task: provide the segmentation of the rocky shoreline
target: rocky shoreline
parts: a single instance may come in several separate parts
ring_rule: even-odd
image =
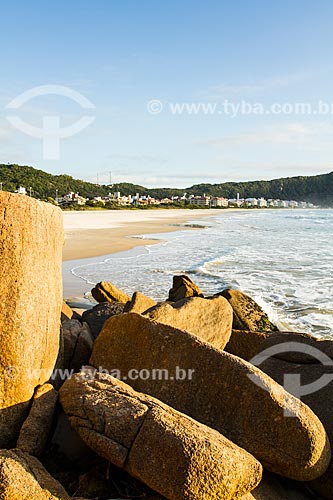
[[[307,334],[279,331],[256,302],[239,290],[223,290],[218,295],[206,296],[188,276],[174,276],[169,296],[159,303],[137,291],[130,297],[107,281],[99,283],[91,290],[97,305],[83,312],[72,309],[62,298],[61,283],[62,216],[58,208],[30,199],[2,192],[0,196],[0,298],[0,405],[0,500],[67,500],[71,498],[100,500],[140,498],[151,500],[228,500],[237,499],[278,500],[333,499],[333,466],[330,443],[333,439],[333,341],[317,339]]]

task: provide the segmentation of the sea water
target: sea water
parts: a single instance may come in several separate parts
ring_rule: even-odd
[[[195,211],[191,215],[194,223],[205,225],[202,229],[185,230],[148,236],[160,240],[159,244],[140,247],[130,251],[111,255],[73,268],[71,272],[91,285],[100,281],[110,281],[130,294],[137,290],[157,300],[165,300],[172,285],[172,276],[176,274],[187,274],[197,283],[206,295],[211,295],[229,287],[240,289],[258,302],[268,314],[270,318],[280,329],[311,333],[321,337],[333,337],[333,302],[332,298],[333,278],[332,274],[333,252],[333,210],[282,209],[278,210],[263,209],[238,211],[212,210],[212,217],[195,221]]]

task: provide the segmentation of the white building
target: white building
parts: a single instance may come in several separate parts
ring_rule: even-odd
[[[282,200],[278,200],[278,202],[277,206],[280,208],[288,208],[288,201]]]
[[[213,207],[228,207],[228,201],[226,198],[220,197],[215,197],[210,200],[210,206]]]
[[[194,196],[193,198],[192,196],[189,200],[190,205],[205,206],[210,206],[210,197],[202,196]]]
[[[244,199],[240,199],[238,194],[237,198],[229,199],[228,201],[228,205],[232,206],[236,206],[241,207],[244,203],[245,200]]]
[[[261,208],[266,208],[267,206],[267,200],[263,198],[259,198],[258,201],[258,206]]]
[[[254,206],[254,207],[258,206],[258,202],[257,198],[246,198],[245,200],[245,204],[248,206]]]

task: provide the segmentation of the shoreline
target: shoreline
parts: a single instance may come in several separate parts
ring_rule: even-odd
[[[63,294],[65,299],[73,298],[81,300],[89,290],[89,284],[83,279],[73,274],[72,269],[81,265],[98,263],[106,259],[111,255],[119,254],[119,259],[125,255],[148,245],[162,243],[162,238],[149,238],[149,235],[167,233],[182,230],[196,230],[205,228],[204,224],[200,225],[200,220],[215,215],[221,211],[202,209],[198,209],[190,213],[185,209],[174,209],[170,214],[170,210],[159,210],[158,213],[118,211],[84,212],[64,212],[64,219],[65,241],[63,253]],[[228,212],[233,210],[228,208]]]
[[[76,260],[102,256],[129,250],[138,246],[157,243],[161,240],[142,238],[147,235],[194,228],[185,226],[192,224],[198,219],[202,219],[217,214],[216,210],[198,209],[190,213],[185,209],[165,210],[161,209],[157,213],[120,211],[82,212],[64,212],[64,219],[65,242],[63,250],[63,261]]]

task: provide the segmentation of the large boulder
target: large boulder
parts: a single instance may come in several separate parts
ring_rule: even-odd
[[[233,315],[231,307],[227,300],[222,297],[216,297],[211,299],[207,299],[196,297],[191,297],[172,303],[162,303],[155,306],[146,311],[144,315],[158,322],[169,325],[196,335],[203,340],[210,343],[219,349],[223,349],[230,339]]]
[[[52,385],[47,383],[37,388],[35,393],[29,414],[22,426],[17,443],[17,448],[30,454],[37,457],[41,456],[44,451],[52,426],[58,395]]]
[[[62,367],[65,369],[76,371],[80,370],[83,365],[87,364],[92,351],[93,343],[93,338],[89,326],[86,322],[81,323],[79,320],[73,319],[68,321],[63,322],[62,326],[63,344]]]
[[[169,301],[173,301],[175,302],[185,298],[192,297],[205,297],[200,289],[188,276],[184,275],[178,275],[173,277],[173,285],[169,292]]]
[[[61,312],[61,322],[69,320],[73,318],[74,311],[71,308],[64,300],[63,302]]]
[[[131,312],[142,313],[152,307],[156,305],[156,301],[147,296],[146,296],[140,292],[134,292],[134,293],[130,302],[129,302],[125,305],[124,312]]]
[[[321,340],[306,334],[288,333],[274,334],[266,340],[258,354],[253,360],[259,365],[261,369],[279,383],[288,387],[289,392],[301,397],[302,401],[310,407],[320,419],[325,428],[332,445],[333,442],[333,340]],[[324,498],[333,500],[333,459],[325,474],[314,482],[308,485]]]
[[[109,282],[99,282],[91,291],[93,298],[98,302],[119,302],[125,304],[132,299],[126,294],[115,286]]]
[[[0,500],[70,500],[69,496],[61,485],[51,476],[48,473],[39,461],[34,457],[20,450],[15,449],[13,450],[0,450]]]
[[[238,330],[261,331],[276,331],[277,327],[271,323],[267,315],[259,305],[249,296],[238,290],[227,289],[217,294],[226,298],[229,302],[233,309],[234,316],[233,321],[233,329]]]
[[[62,257],[63,235],[62,214],[60,208],[20,195],[0,192],[0,375],[0,447],[6,447],[15,441],[22,423],[28,412],[29,402],[33,395],[35,388],[48,380],[54,367],[59,348],[59,331],[62,303]]]
[[[272,474],[265,473],[261,482],[253,491],[245,495],[241,500],[310,500],[314,500],[312,495],[307,492],[303,486],[305,484],[289,481],[289,485],[285,480],[285,484]]]
[[[237,330],[233,329],[229,341],[224,350],[229,353],[248,361],[257,354],[266,340],[270,334],[269,332],[249,331],[241,330]]]
[[[130,313],[109,319],[95,342],[90,364],[96,367],[102,367],[110,371],[114,370],[136,390],[152,395],[185,414],[217,430],[256,457],[267,469],[297,480],[309,480],[317,478],[325,472],[330,460],[330,446],[323,426],[315,414],[305,405],[285,391],[282,387],[257,368],[237,357],[219,350],[188,333],[151,320],[138,314]]]
[[[308,364],[320,363],[323,359],[323,355],[330,359],[333,359],[333,341],[331,340],[318,338],[306,333],[286,332],[274,332],[267,336],[267,337],[258,350],[258,353],[270,348],[275,348],[273,356],[278,359],[289,361],[293,363]],[[292,348],[290,343],[294,343],[295,341],[298,345],[296,350]]]
[[[87,310],[83,312],[82,316],[82,320],[88,324],[90,328],[94,340],[98,335],[107,319],[108,319],[112,316],[123,313],[124,311],[125,304],[117,302],[101,302],[92,308]]]
[[[165,498],[155,493],[140,481],[129,475],[124,469],[120,469],[107,460],[100,458],[97,463],[90,469],[79,476],[78,485],[76,493],[88,498],[109,499],[131,499],[140,498],[146,500],[165,500]]]
[[[75,375],[65,383],[60,391],[60,401],[69,418],[72,425],[88,445],[101,456],[127,471],[133,476],[142,481],[154,490],[171,500],[180,500],[237,499],[255,487],[261,480],[262,468],[259,461],[217,432],[195,421],[153,398],[136,392],[126,384],[108,375],[87,367],[84,371]]]

